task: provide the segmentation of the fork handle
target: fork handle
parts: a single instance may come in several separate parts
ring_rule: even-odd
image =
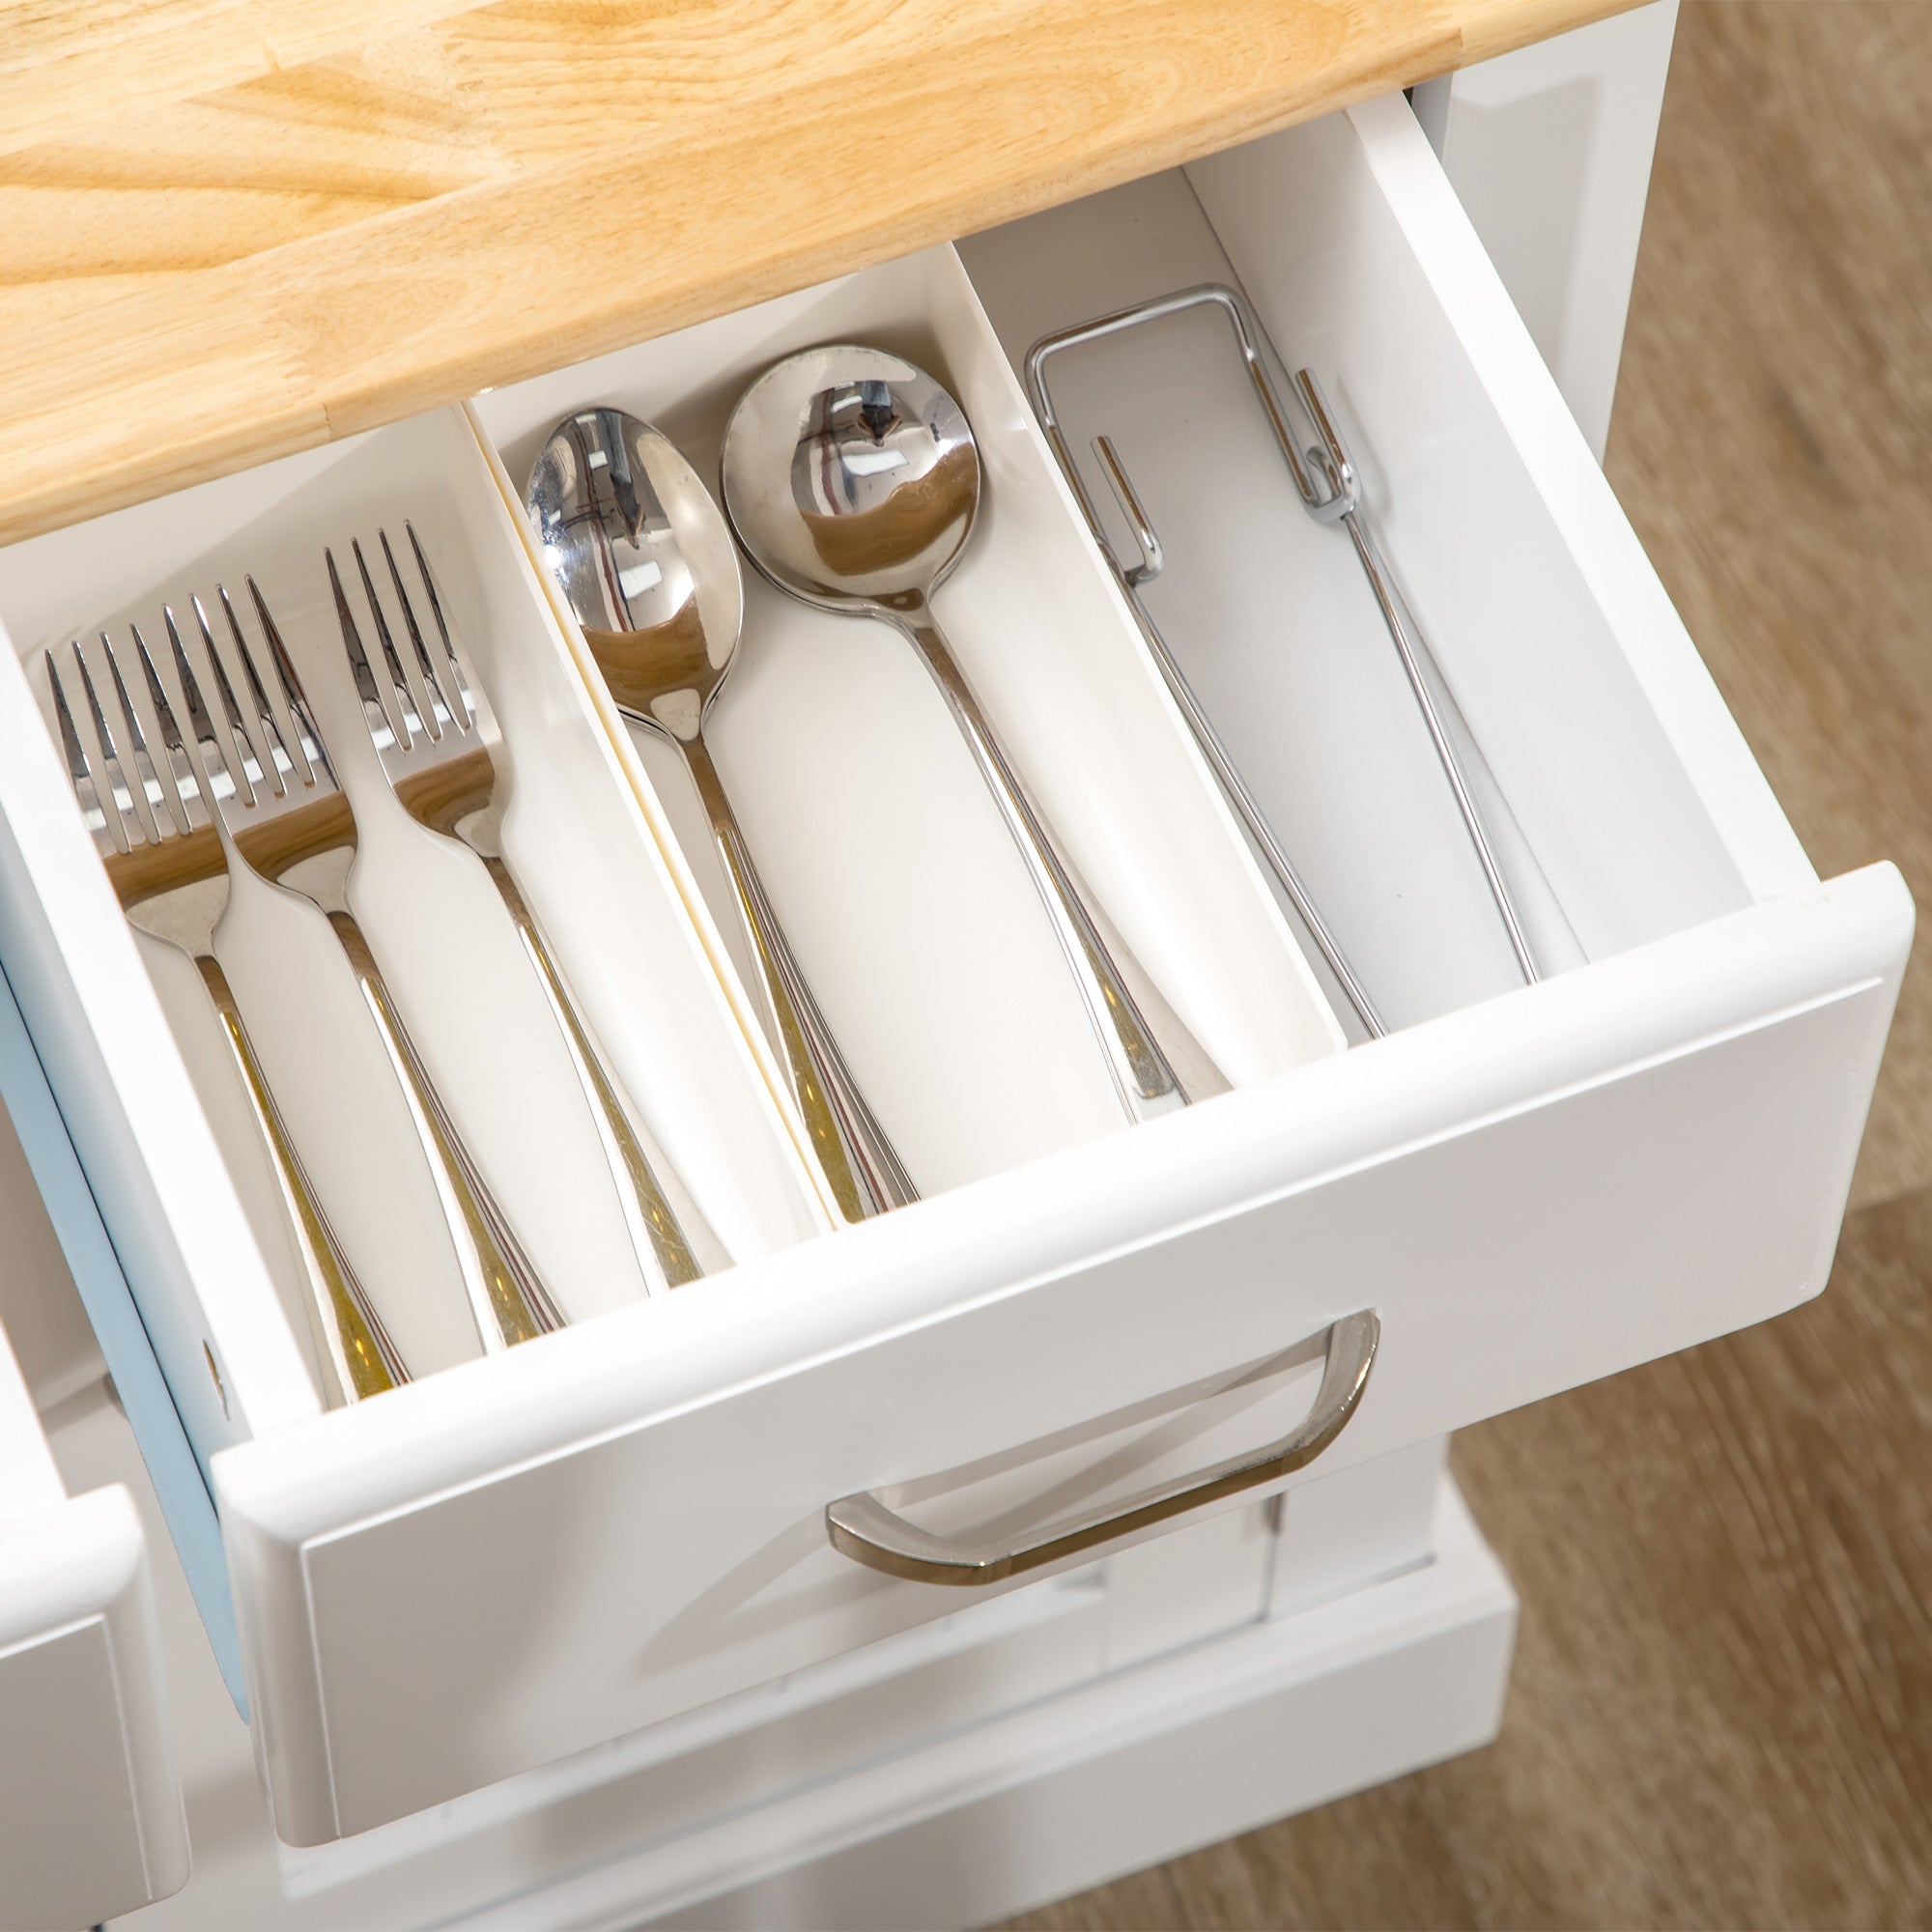
[[[396,1008],[360,926],[350,913],[337,909],[327,914],[347,956],[389,1055],[436,1183],[484,1350],[490,1354],[563,1326],[565,1321],[459,1134]]]
[[[212,952],[194,956],[272,1162],[307,1292],[306,1299],[327,1403],[331,1406],[353,1402],[407,1382],[409,1375],[339,1243],[290,1136],[254,1050],[229,981]]]
[[[655,1291],[696,1280],[703,1272],[626,1112],[602,1051],[579,1012],[538,923],[508,867],[499,856],[479,854],[526,948],[547,996],[598,1124],[607,1159],[623,1199],[633,1239]]]

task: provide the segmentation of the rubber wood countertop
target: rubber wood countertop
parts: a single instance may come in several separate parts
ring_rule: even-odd
[[[1146,173],[1616,12],[1624,0],[0,0],[0,543],[14,540],[607,350]]]

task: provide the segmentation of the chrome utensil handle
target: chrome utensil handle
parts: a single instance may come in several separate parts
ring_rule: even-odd
[[[703,1274],[626,1113],[602,1052],[580,1015],[539,925],[503,860],[479,854],[522,939],[568,1047],[581,1085],[589,1102],[639,1259],[653,1276],[652,1289],[678,1287]]]
[[[817,1160],[847,1221],[915,1202],[920,1195],[869,1106],[825,1021],[766,893],[720,777],[700,735],[674,741],[683,754],[736,896],[766,997],[778,1029],[785,1070]]]
[[[868,1491],[847,1495],[827,1507],[829,1540],[843,1555],[884,1574],[920,1582],[970,1587],[991,1584],[1086,1551],[1240,1492],[1261,1486],[1307,1465],[1332,1443],[1356,1410],[1368,1381],[1379,1340],[1379,1320],[1367,1309],[1338,1321],[1331,1327],[1323,1375],[1311,1411],[1295,1433],[1253,1455],[1237,1457],[1128,1501],[1071,1520],[1017,1543],[986,1543],[930,1535],[897,1515]]]
[[[563,1326],[564,1321],[462,1140],[393,1002],[361,929],[351,914],[336,909],[327,914],[347,955],[392,1063],[434,1178],[485,1352],[490,1353]]]
[[[252,1046],[234,995],[222,968],[212,954],[198,953],[194,960],[215,1009],[263,1138],[270,1153],[286,1215],[301,1266],[326,1403],[332,1406],[355,1401],[409,1381],[409,1375],[337,1239],[293,1143]]]
[[[968,682],[928,611],[893,616],[923,657],[969,745],[1031,872],[1076,980],[1125,1108],[1134,1120],[1151,1119],[1187,1103],[1180,1082],[1154,1038],[1044,828],[1026,796]]]
[[[1353,469],[1320,384],[1310,369],[1302,368],[1294,376],[1298,396],[1322,441],[1309,454],[1323,467],[1332,503],[1344,505],[1339,519],[1348,530],[1419,708],[1525,982],[1535,984],[1541,976],[1508,883],[1495,856],[1458,753],[1441,717],[1422,668],[1421,658],[1432,653],[1406,614],[1391,574],[1362,514]]]
[[[1040,338],[1028,354],[1024,370],[1030,401],[1096,545],[1117,575],[1166,679],[1234,803],[1370,1034],[1379,1037],[1386,1029],[1185,685],[1138,593],[1164,569],[1163,550],[1122,461],[1106,437],[1095,439],[1095,449],[1111,487],[1133,529],[1141,559],[1128,565],[1117,554],[1055,414],[1046,380],[1046,363],[1062,352],[1205,306],[1220,310],[1231,327],[1250,383],[1307,513],[1318,523],[1346,526],[1405,670],[1525,982],[1534,983],[1540,976],[1514,896],[1494,853],[1461,762],[1420,666],[1429,649],[1403,605],[1363,514],[1357,476],[1318,379],[1305,367],[1293,376],[1293,392],[1320,440],[1303,454],[1262,355],[1264,331],[1242,293],[1231,286],[1208,283],[1148,300]]]
[[[1161,540],[1110,438],[1097,435],[1093,446],[1112,490],[1132,528],[1141,556],[1132,565],[1123,562],[1110,540],[1055,412],[1046,375],[1047,363],[1059,353],[1200,306],[1212,304],[1227,315],[1255,388],[1307,504],[1321,495],[1284,424],[1235,291],[1202,287],[1153,300],[1043,337],[1030,352],[1024,365],[1029,395],[1046,440],[1082,513],[1092,538],[1115,575],[1139,630],[1173,698],[1251,837],[1371,1037],[1383,1037],[1388,1030],[1380,1013],[1247,784],[1162,634],[1141,592],[1166,568]]]

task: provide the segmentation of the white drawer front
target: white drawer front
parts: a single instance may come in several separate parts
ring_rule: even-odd
[[[1327,1065],[933,1202],[739,1277],[727,1296],[693,1297],[428,1386],[413,1406],[371,1405],[320,1430],[272,1437],[217,1465],[224,1519],[253,1656],[252,1695],[280,1715],[269,1756],[286,1832],[327,1836],[680,1710],[951,1608],[956,1591],[876,1577],[826,1546],[825,1505],[855,1491],[931,1478],[1008,1455],[1289,1350],[1358,1307],[1379,1311],[1382,1350],[1361,1407],[1318,1474],[1677,1349],[1790,1306],[1822,1287],[1896,982],[1898,888],[1880,870],[1648,950]],[[1121,1434],[1084,1480],[1040,1483],[1042,1514],[1139,1487],[1221,1455],[1166,1415]],[[325,1755],[334,1782],[312,1819],[288,1803]],[[1255,1410],[1251,1440],[1283,1433]]]
[[[4,1334],[0,1334],[0,1926],[29,1928],[90,1924],[179,1890],[188,1875],[188,1846],[163,1693],[160,1648],[144,1536],[130,1496],[118,1485],[68,1498]]]
[[[1353,660],[1255,639],[1256,610],[1293,616],[1292,594],[1229,590],[1223,711],[1257,738],[1256,765],[1409,1022],[1384,1041],[1311,1059],[1263,994],[1306,985],[1292,939],[1154,680],[1045,453],[1000,344],[994,272],[938,250],[387,433],[340,460],[306,457],[122,520],[156,554],[118,565],[113,601],[181,568],[161,543],[219,497],[226,544],[259,489],[280,516],[322,477],[339,499],[385,448],[427,488],[461,469],[469,530],[515,530],[448,423],[468,419],[516,466],[544,412],[631,395],[709,424],[756,359],[877,314],[949,376],[996,455],[994,528],[1043,570],[1041,599],[1096,707],[1075,723],[1003,713],[1080,867],[1235,1090],[1129,1133],[1069,1089],[1020,1119],[921,1074],[917,1001],[875,997],[876,952],[812,907],[867,912],[820,839],[786,838],[784,785],[748,783],[749,827],[839,1032],[952,1187],[884,1219],[806,1239],[762,1238],[733,1271],[336,1413],[320,1411],[230,1175],[219,1122],[171,1137],[193,1094],[105,891],[81,890],[78,827],[46,825],[55,772],[20,678],[0,662],[0,785],[19,853],[1,905],[73,1077],[54,1084],[100,1178],[103,1209],[215,1491],[261,1753],[283,1836],[305,1845],[358,1832],[943,1615],[970,1595],[865,1569],[828,1544],[826,1506],[867,1491],[935,1532],[1016,1539],[1286,1435],[1309,1405],[1331,1322],[1373,1309],[1382,1339],[1360,1406],[1310,1472],[1320,1476],[1779,1311],[1822,1288],[1911,930],[1911,903],[1889,867],[1816,883],[1400,100],[1204,163],[1179,207],[1207,275],[1236,268],[1273,331],[1332,368],[1406,588],[1425,619],[1566,971],[1513,988],[1482,895],[1394,724],[1327,748],[1281,668],[1318,661],[1338,719],[1376,715]],[[647,891],[687,904],[724,998],[683,985],[691,1159],[755,1138],[771,1190],[789,1182],[766,1055],[724,1043],[750,1009],[696,874],[670,842],[680,813],[606,704],[556,689],[558,732],[605,731],[610,772],[663,852]],[[1118,260],[1102,203],[1067,211],[1037,291],[1102,309]],[[1283,548],[1326,634],[1362,639],[1358,581],[1294,534]],[[963,627],[996,712],[1035,688],[1000,650],[1003,587]],[[784,683],[768,666],[748,676],[739,771],[753,773],[783,718]],[[1354,768],[1383,784],[1380,818],[1346,817],[1293,792],[1308,771],[1340,788]],[[1001,994],[1051,1062],[1067,1042],[1020,972]],[[1151,795],[1116,822],[1110,774],[1130,742]],[[1120,825],[1151,838],[1177,830],[1140,872]],[[87,532],[34,554],[71,572]],[[38,624],[76,613],[20,590]],[[772,1194],[746,1226],[783,1224]]]

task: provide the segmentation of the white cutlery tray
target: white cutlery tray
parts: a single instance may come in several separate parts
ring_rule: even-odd
[[[358,824],[352,899],[452,1110],[567,1316],[579,1321],[645,1295],[592,1125],[543,998],[481,867],[407,818],[383,778],[351,684],[323,555],[332,548],[369,650],[377,643],[349,546],[357,535],[386,595],[377,530],[413,525],[501,725],[511,778],[506,848],[580,997],[726,1266],[831,1227],[746,986],[750,958],[694,792],[669,748],[617,717],[572,618],[544,577],[520,508],[521,482],[556,419],[592,402],[625,407],[665,426],[708,478],[731,404],[773,358],[816,341],[864,339],[911,355],[959,394],[981,448],[985,497],[969,550],[934,606],[1051,824],[1113,927],[1193,1093],[1205,1097],[1342,1049],[1344,1036],[1091,547],[955,252],[943,247],[405,423],[59,533],[0,555],[0,604],[52,727],[40,650],[55,647],[89,754],[101,766],[65,645],[109,631],[137,693],[127,626],[138,623],[184,719],[160,616],[171,606],[200,668],[188,600],[258,582],[289,644]],[[923,667],[885,626],[815,612],[773,591],[747,564],[746,635],[710,725],[714,751],[780,912],[850,1062],[923,1193],[936,1192],[1127,1126],[1072,980],[1007,832]],[[347,1249],[412,1375],[481,1352],[408,1114],[340,952],[320,915],[237,866],[217,947],[286,1119]],[[128,931],[141,957],[301,1350],[309,1326],[271,1174],[197,973],[175,949]],[[249,1351],[224,1350],[250,1412]]]

